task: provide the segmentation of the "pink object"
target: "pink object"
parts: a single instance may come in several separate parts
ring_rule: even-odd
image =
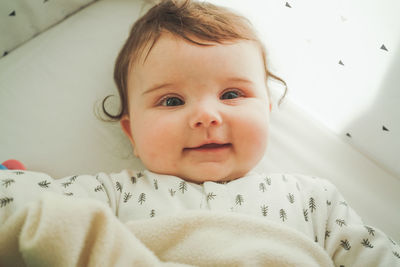
[[[26,170],[25,166],[20,162],[19,161],[14,159],[9,159],[11,160],[8,160],[2,163],[2,165],[3,165],[9,169],[10,170]]]

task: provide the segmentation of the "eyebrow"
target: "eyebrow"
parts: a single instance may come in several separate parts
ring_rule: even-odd
[[[144,95],[157,90],[174,85],[173,83],[163,83],[161,84],[157,84],[151,87],[142,93],[142,95]],[[241,77],[230,77],[226,79],[223,80],[226,82],[239,82],[246,83],[252,85],[254,85],[255,84],[251,81],[245,78]]]
[[[142,95],[148,94],[149,93],[163,88],[166,87],[173,85],[172,83],[162,83],[164,84],[155,85],[151,87],[142,93]]]

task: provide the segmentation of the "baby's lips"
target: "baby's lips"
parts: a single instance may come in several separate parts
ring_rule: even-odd
[[[231,145],[231,143],[224,142],[213,140],[210,140],[203,142],[201,144],[194,146],[185,148],[188,149],[205,148],[216,148],[218,147]]]
[[[225,144],[221,144],[211,143],[210,144],[206,144],[199,147],[197,148],[217,148],[230,145],[229,143]]]
[[[183,149],[186,150],[195,150],[206,149],[221,148],[228,147],[232,145],[231,143],[223,143],[219,144],[215,143],[207,143],[209,144],[205,144],[195,147],[191,147]]]

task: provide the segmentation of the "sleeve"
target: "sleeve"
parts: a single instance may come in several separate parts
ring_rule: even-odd
[[[31,201],[12,215],[4,225],[0,225],[0,266],[37,266],[48,267],[52,266],[63,267],[75,266],[79,267],[108,266],[170,266],[179,267],[188,265],[162,261],[130,229],[113,215],[110,209],[98,201],[92,199],[74,198],[50,192],[45,192],[35,201]]]
[[[332,259],[336,266],[344,267],[371,266],[393,267],[400,266],[400,247],[382,231],[376,228],[364,224],[362,220],[350,206],[349,206],[335,186],[329,182],[321,179],[327,198],[328,217],[327,219],[325,237],[325,249]]]
[[[51,192],[71,197],[88,198],[98,200],[111,208],[114,214],[116,214],[121,192],[115,189],[115,184],[118,183],[118,177],[113,177],[104,173],[100,173],[96,175],[78,175],[70,176],[59,179],[55,179],[44,173],[29,171],[17,171],[5,170],[0,172],[0,227],[14,213],[29,203],[37,200],[46,192]]]

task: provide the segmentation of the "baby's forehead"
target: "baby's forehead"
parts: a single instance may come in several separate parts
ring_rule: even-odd
[[[208,78],[207,73],[211,76],[218,73],[225,73],[229,74],[242,73],[251,75],[252,72],[262,73],[264,69],[262,55],[255,45],[249,41],[241,40],[233,42],[220,44],[207,42],[202,45],[194,44],[186,40],[174,38],[160,38],[155,44],[141,54],[141,58],[136,61],[134,74],[143,75],[151,75],[147,78],[155,78],[154,75],[160,76],[167,75],[177,76],[185,74],[200,74]]]
[[[203,48],[204,52],[210,51],[209,47],[218,47],[223,50],[237,44],[237,49],[249,49],[249,44],[251,49],[257,51],[261,57],[262,55],[262,50],[259,43],[253,40],[238,39],[234,39],[213,41],[202,39],[199,37],[193,35],[187,35],[186,38],[169,32],[163,32],[157,37],[153,38],[141,45],[133,55],[136,55],[131,60],[131,67],[138,66],[144,66],[147,62],[149,57],[157,58],[155,60],[159,61],[163,59],[162,55],[181,51],[185,47],[191,47],[199,49],[199,48]]]

